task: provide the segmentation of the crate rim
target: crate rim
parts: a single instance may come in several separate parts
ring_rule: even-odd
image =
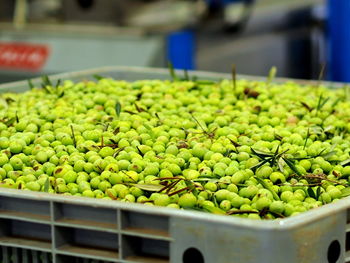
[[[76,71],[53,74],[47,75],[51,80],[64,79],[68,79],[71,77],[86,77],[91,76],[95,74],[100,74],[107,73],[113,71],[143,73],[169,74],[169,69],[165,68],[138,67],[130,66],[104,66],[106,67],[101,67]],[[290,81],[297,83],[301,85],[313,85],[317,86],[322,85],[330,85],[334,88],[342,87],[345,85],[350,85],[347,83],[326,81],[312,80],[299,79],[289,78],[277,77],[272,81],[276,83],[281,83],[285,82]],[[196,70],[188,70],[188,74],[191,76],[196,76],[204,78],[228,79],[232,79],[232,75],[228,73],[212,72],[208,71]],[[3,89],[12,88],[10,87],[21,85],[27,86],[28,84],[27,80],[21,80],[19,81],[9,82],[0,84],[0,88]],[[242,74],[237,74],[237,79],[243,79],[261,81],[266,81],[268,77],[262,76],[257,76]],[[34,83],[41,83],[41,77],[36,77],[34,78],[28,78]],[[182,76],[184,71],[176,69],[175,71],[178,75]],[[169,77],[170,80],[170,74]]]
[[[281,219],[267,220],[259,220],[222,215],[218,215],[209,213],[192,210],[175,209],[164,207],[152,206],[152,207],[136,203],[129,203],[113,200],[107,200],[84,197],[80,197],[31,191],[27,190],[21,190],[4,188],[0,188],[0,197],[19,198],[19,199],[48,202],[56,202],[74,205],[95,207],[96,208],[112,209],[137,212],[150,215],[183,218],[190,220],[197,220],[216,223],[221,223],[230,226],[235,226],[248,227],[252,229],[279,230],[294,229],[307,224],[315,222],[332,214],[344,211],[348,208],[350,199],[350,197],[343,198],[335,203],[324,205],[299,214],[295,216]]]

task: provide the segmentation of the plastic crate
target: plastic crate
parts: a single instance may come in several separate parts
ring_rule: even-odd
[[[339,201],[301,214],[290,218],[267,221],[259,221],[235,217],[221,216],[200,212],[181,210],[104,200],[57,195],[19,190],[0,188],[0,262],[6,263],[39,262],[67,263],[71,262],[92,263],[118,262],[133,263],[139,262],[206,263],[329,263],[350,262],[350,240],[348,235],[350,216],[350,199],[346,198]],[[146,79],[169,79],[168,70],[109,67],[101,69],[51,76],[52,81],[58,78],[64,79],[81,80],[87,79],[94,74],[127,80]],[[1,85],[0,91],[10,90],[19,92],[28,89],[25,81]],[[211,73],[194,72],[196,76],[208,79],[230,78],[228,75]]]

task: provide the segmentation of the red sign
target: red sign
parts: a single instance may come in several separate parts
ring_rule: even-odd
[[[49,55],[50,51],[48,46],[40,44],[25,43],[11,42],[0,42],[0,69],[20,70],[29,71],[40,71],[45,64]]]

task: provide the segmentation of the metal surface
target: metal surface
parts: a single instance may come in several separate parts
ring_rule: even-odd
[[[0,24],[0,43],[24,43],[39,44],[47,46],[50,52],[45,65],[39,72],[26,71],[22,70],[10,70],[0,69],[0,83],[35,77],[42,75],[56,74],[62,72],[72,71],[107,65],[148,66],[164,66],[166,61],[165,40],[162,36],[150,36],[138,35],[134,32],[128,36],[126,32],[122,33],[117,29],[113,30],[107,27],[92,27],[87,30],[83,27],[65,26],[40,26],[28,27],[24,30],[17,31],[10,27]]]
[[[0,261],[7,262],[23,262],[24,255],[40,254],[44,262],[64,263],[69,262],[171,262],[242,263],[331,263],[350,262],[350,258],[346,253],[350,246],[346,240],[349,216],[350,198],[345,198],[335,203],[323,206],[290,218],[267,221],[253,220],[230,216],[222,216],[199,212],[147,206],[139,204],[68,196],[0,188]],[[66,79],[83,80],[94,74],[129,80],[153,78],[162,79],[169,79],[167,70],[153,69],[109,67],[102,69],[63,74],[51,77],[52,80],[59,78]],[[21,91],[28,89],[26,82],[17,82],[0,86],[0,91],[10,90]],[[229,78],[229,75],[203,72],[193,72],[200,78],[214,79]]]

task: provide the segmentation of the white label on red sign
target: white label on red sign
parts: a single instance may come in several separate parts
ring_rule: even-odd
[[[20,70],[31,71],[40,71],[45,64],[49,56],[50,50],[47,45],[27,43],[9,42],[0,42],[0,69]]]

